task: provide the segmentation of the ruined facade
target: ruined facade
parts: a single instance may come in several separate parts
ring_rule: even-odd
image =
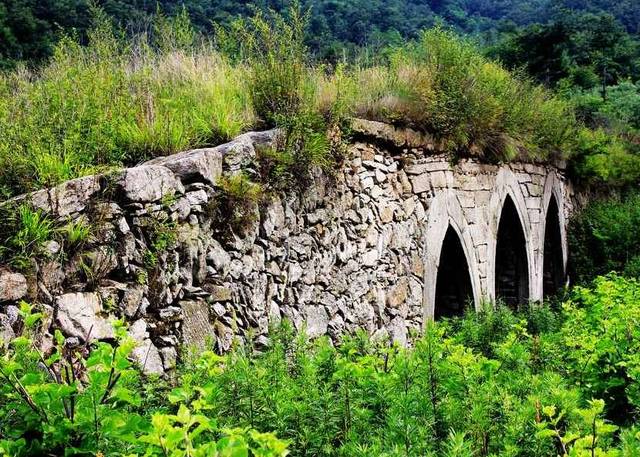
[[[269,146],[277,132],[247,133],[229,144],[160,158],[110,177],[90,176],[19,198],[9,204],[27,201],[61,221],[87,217],[95,228],[90,241],[80,250],[59,255],[55,246],[26,273],[0,267],[0,321],[7,336],[18,326],[15,305],[22,298],[42,305],[48,314],[41,343],[46,350],[53,327],[78,340],[113,338],[110,322],[120,316],[129,322],[131,335],[141,343],[137,353],[146,371],[162,373],[174,368],[179,343],[199,346],[212,342],[220,352],[229,349],[235,337],[244,337],[250,330],[258,342],[266,342],[269,325],[286,318],[313,337],[326,334],[335,339],[360,327],[375,336],[387,335],[404,344],[412,331],[419,332],[426,320],[459,314],[471,303],[477,308],[498,298],[513,306],[541,299],[563,285],[567,259],[566,226],[571,210],[571,187],[559,166],[526,163],[488,164],[476,159],[464,159],[452,164],[447,156],[435,152],[429,138],[378,123],[356,122],[343,166],[330,177],[318,170],[304,195],[290,193],[274,196],[252,208],[255,213],[241,233],[221,237],[210,207],[220,193],[219,178],[243,171],[249,175],[256,170],[256,151]],[[154,252],[160,225],[172,232],[169,249]],[[80,274],[81,264],[90,269],[91,274]]]

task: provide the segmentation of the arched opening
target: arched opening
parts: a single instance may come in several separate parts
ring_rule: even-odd
[[[516,309],[529,300],[529,289],[528,266],[526,247],[526,240],[520,219],[514,203],[510,196],[507,196],[503,206],[499,222],[496,251],[495,268],[495,286],[496,298],[502,301],[511,307]]]
[[[467,260],[459,236],[453,228],[449,226],[442,245],[436,283],[436,291],[434,315],[435,319],[457,316],[463,314],[467,303],[473,300],[473,290]]]
[[[563,285],[565,277],[559,215],[559,208],[555,196],[552,195],[546,215],[544,246],[543,271],[543,294],[545,298],[556,294]]]

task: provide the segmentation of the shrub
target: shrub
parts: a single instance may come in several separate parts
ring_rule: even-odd
[[[578,288],[562,310],[563,326],[538,324],[550,319],[535,317],[540,333],[530,334],[527,316],[500,310],[472,318],[427,324],[424,335],[413,341],[413,348],[401,348],[383,340],[370,341],[362,331],[335,345],[323,338],[311,342],[286,322],[271,331],[268,343],[257,346],[249,339],[224,357],[207,350],[183,360],[172,387],[141,379],[126,355],[134,345],[125,339],[125,329],[117,327],[121,346],[99,343],[71,348],[58,333],[55,353],[45,361],[27,334],[17,339],[0,357],[0,374],[7,382],[0,385],[0,455],[40,455],[44,447],[50,453],[122,455],[208,455],[285,456],[289,449],[292,455],[405,456],[422,455],[479,456],[636,455],[640,450],[640,434],[632,424],[638,401],[638,312],[640,300],[638,281],[612,276],[599,278],[590,288]],[[22,313],[28,330],[36,327],[40,317],[23,304]]]
[[[578,132],[574,154],[572,158],[571,167],[574,176],[583,182],[596,184],[601,186],[605,185],[612,186],[634,186],[640,179],[640,155],[634,152],[629,144],[619,136],[615,134],[608,133],[601,129],[596,130],[582,129]]]
[[[514,75],[482,56],[471,43],[448,31],[437,28],[423,32],[420,40],[413,45],[406,46],[395,53],[388,68],[365,69],[359,77],[366,79],[362,95],[356,106],[356,111],[374,118],[408,125],[433,134],[445,149],[455,154],[467,154],[484,155],[494,160],[510,160],[521,156],[537,159],[546,159],[566,152],[575,122],[570,105],[518,75]]]
[[[594,280],[592,287],[575,287],[570,300],[563,305],[563,311],[565,322],[562,329],[563,341],[570,374],[579,386],[585,390],[587,396],[606,399],[609,417],[619,422],[628,421],[631,413],[640,409],[640,328],[637,324],[640,320],[640,285],[636,279],[628,279],[612,274]]]
[[[337,110],[337,102],[324,112],[324,118],[315,105],[319,88],[317,77],[318,70],[313,68],[304,40],[305,29],[308,21],[308,15],[304,14],[298,2],[293,2],[286,17],[273,11],[266,15],[259,13],[249,20],[238,19],[229,30],[218,29],[218,42],[231,56],[235,56],[248,70],[247,90],[258,118],[268,127],[279,127],[282,131],[281,140],[269,156],[270,165],[265,177],[269,178],[264,183],[280,189],[295,185],[306,185],[312,167],[319,166],[329,170],[332,163],[327,132],[332,126],[340,122],[342,116],[346,116],[346,110]]]
[[[113,345],[103,342],[72,346],[56,331],[54,353],[46,359],[34,343],[39,323],[43,315],[32,312],[31,306],[22,303],[21,312],[27,332],[13,341],[0,355],[0,375],[4,381],[0,384],[0,454],[14,457],[46,455],[114,455],[179,456],[183,455],[284,457],[287,453],[286,444],[269,433],[262,433],[249,429],[220,429],[214,420],[204,415],[212,408],[202,400],[192,404],[177,396],[160,400],[161,408],[150,411],[143,407],[152,401],[140,397],[140,373],[129,357],[136,344],[126,333],[126,329],[120,324],[116,325],[117,344]]]
[[[625,197],[597,200],[590,203],[581,211],[574,216],[570,223],[569,238],[571,257],[570,262],[571,272],[577,282],[588,282],[596,276],[615,271],[624,275],[640,277],[640,242],[636,234],[637,228],[640,224],[640,195],[633,193]]]

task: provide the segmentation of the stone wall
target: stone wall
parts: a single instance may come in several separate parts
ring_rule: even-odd
[[[334,338],[361,327],[374,336],[389,336],[402,343],[434,315],[436,278],[443,238],[450,225],[459,236],[468,262],[475,304],[494,298],[496,237],[502,206],[508,195],[515,203],[525,234],[531,300],[541,300],[546,210],[553,195],[560,205],[563,263],[567,259],[566,222],[571,209],[571,189],[559,167],[529,164],[489,165],[468,158],[451,165],[446,156],[435,153],[429,138],[374,122],[356,122],[344,166],[331,177],[317,171],[304,195],[282,194],[257,206],[255,220],[239,234],[223,236],[212,216],[211,206],[219,194],[219,177],[243,170],[250,174],[256,168],[256,150],[270,146],[276,131],[245,134],[229,144],[160,158],[112,176],[92,176],[73,180],[55,188],[26,195],[5,204],[27,201],[61,221],[87,217],[95,228],[90,242],[77,252],[58,252],[66,249],[52,242],[43,247],[48,253],[25,274],[0,267],[0,324],[9,338],[19,325],[15,305],[21,298],[42,305],[49,316],[40,344],[47,350],[52,328],[60,328],[74,341],[113,338],[111,321],[122,316],[130,323],[130,333],[141,343],[135,353],[148,372],[164,373],[175,367],[178,343],[199,346],[212,342],[220,352],[228,350],[236,336],[244,337],[251,328],[258,344],[266,343],[268,327],[286,317],[313,337],[327,334]],[[154,241],[162,230],[172,232],[171,248],[155,254]]]

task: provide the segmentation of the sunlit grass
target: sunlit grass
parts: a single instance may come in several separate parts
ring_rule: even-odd
[[[156,50],[142,37],[132,43],[119,40],[108,26],[102,24],[92,32],[90,45],[84,48],[71,39],[62,40],[49,64],[37,73],[22,68],[0,77],[0,184],[0,192],[7,195],[51,185],[101,168],[133,164],[153,156],[170,154],[190,147],[217,144],[238,135],[254,122],[254,115],[243,81],[244,68],[231,65],[207,43]]]
[[[304,17],[293,11],[290,18],[257,16],[223,38],[236,43],[235,53],[222,53],[209,41],[195,35],[185,14],[173,19],[159,18],[151,38],[143,35],[125,40],[99,13],[87,47],[68,37],[58,44],[51,62],[36,72],[21,68],[0,75],[0,197],[4,198],[107,168],[133,165],[152,157],[224,142],[249,129],[276,125],[295,137],[294,144],[311,146],[325,135],[325,130],[353,116],[411,127],[434,135],[440,148],[454,155],[476,155],[498,162],[520,158],[543,160],[568,153],[577,124],[571,107],[542,88],[484,58],[472,44],[443,29],[426,30],[418,41],[391,52],[387,63],[369,67],[347,62],[332,69],[313,62],[302,44]],[[311,164],[332,164],[327,152],[328,143],[324,140],[315,147],[284,151],[297,163],[288,167],[298,173]]]

